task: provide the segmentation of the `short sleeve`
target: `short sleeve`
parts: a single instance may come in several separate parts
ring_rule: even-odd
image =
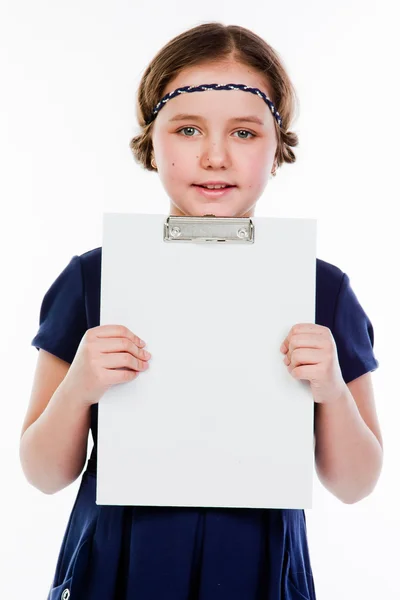
[[[58,276],[45,294],[40,308],[39,329],[30,344],[38,349],[43,349],[67,362],[72,363],[81,340],[87,328],[87,323],[85,307],[84,286],[80,257],[76,254]]]
[[[332,333],[335,340],[343,379],[347,383],[370,371],[378,369],[379,363],[374,354],[374,332],[372,324],[352,289],[348,275],[343,273],[336,304],[334,316]]]

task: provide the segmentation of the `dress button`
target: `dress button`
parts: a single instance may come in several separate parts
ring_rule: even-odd
[[[68,588],[67,588],[62,592],[61,599],[62,600],[68,600],[70,597],[70,592]]]

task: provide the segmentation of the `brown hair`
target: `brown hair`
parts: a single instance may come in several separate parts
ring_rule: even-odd
[[[184,69],[198,65],[235,61],[250,67],[265,76],[272,99],[282,119],[281,128],[274,119],[278,142],[276,154],[276,161],[278,168],[283,162],[294,163],[297,158],[291,148],[298,145],[298,135],[288,130],[292,122],[298,101],[296,93],[282,62],[275,50],[251,30],[235,25],[226,26],[217,22],[209,22],[195,27],[182,33],[171,40],[160,50],[147,67],[140,82],[137,98],[136,115],[142,132],[132,139],[129,145],[136,161],[148,170],[156,170],[151,166],[152,148],[151,134],[153,123],[146,125],[146,121],[151,117],[151,112],[163,96],[167,85]]]

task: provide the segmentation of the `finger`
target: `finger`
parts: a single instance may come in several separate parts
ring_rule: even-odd
[[[101,352],[106,354],[109,353],[128,352],[133,356],[144,361],[151,359],[151,354],[146,350],[137,346],[136,343],[125,337],[111,337],[109,338],[102,338],[101,347]]]
[[[289,351],[293,352],[294,349],[303,347],[306,348],[315,348],[320,349],[325,347],[325,337],[320,334],[309,333],[307,334],[293,334],[289,342]]]
[[[288,334],[282,343],[280,350],[281,352],[286,353],[289,349],[289,347],[291,339],[295,332],[296,328],[299,328],[299,331],[302,327],[302,324],[297,324],[293,326],[292,326]]]
[[[129,352],[116,352],[114,353],[107,353],[102,356],[102,367],[109,369],[124,369],[124,368],[137,371],[143,371],[149,368],[149,363],[134,356]]]
[[[301,380],[308,380],[310,383],[314,376],[314,370],[313,372],[314,367],[310,365],[306,365],[304,366],[294,367],[289,369],[290,373],[291,376],[296,379]]]
[[[312,323],[298,323],[294,325],[293,325],[290,331],[290,334],[305,333],[314,333],[321,332],[326,328],[318,324]]]
[[[124,337],[129,339],[139,347],[143,348],[147,343],[135,334],[128,328],[122,325],[105,325],[100,328],[94,328],[96,331],[96,336],[100,338],[108,338],[112,337],[115,338]]]
[[[112,369],[108,369],[108,378],[111,385],[114,385],[119,383],[132,381],[138,377],[141,371],[132,370],[126,367],[120,367],[122,368]]]
[[[311,336],[323,336],[326,332],[326,327],[313,323],[298,323],[293,325],[289,332],[287,336],[282,343],[280,349],[281,353],[285,353],[292,348],[296,347],[302,343],[291,346],[291,343],[294,338],[301,335],[304,336],[308,335]],[[319,345],[315,346],[312,341],[310,347],[322,347]]]
[[[286,356],[284,360],[285,364],[286,364],[292,368],[302,365],[312,365],[318,364],[322,361],[323,357],[321,353],[320,349],[306,348],[302,348],[298,349],[295,349],[291,356]]]

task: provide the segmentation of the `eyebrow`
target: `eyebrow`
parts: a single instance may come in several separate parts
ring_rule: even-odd
[[[249,122],[256,123],[263,126],[264,122],[258,117],[254,115],[245,115],[247,116],[235,117],[228,120],[235,122]],[[202,116],[198,115],[188,114],[184,113],[180,113],[169,119],[169,122],[177,121],[182,120],[206,120]]]

